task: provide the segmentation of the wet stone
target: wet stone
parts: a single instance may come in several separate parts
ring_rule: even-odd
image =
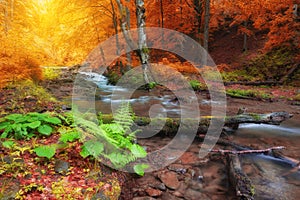
[[[180,184],[178,180],[177,175],[175,172],[166,172],[159,175],[160,180],[167,186],[165,187],[167,187],[173,190],[176,190],[179,186]]]
[[[158,190],[165,191],[167,189],[164,183],[159,183],[161,184],[157,184],[152,187],[158,189],[160,189]]]
[[[162,194],[161,199],[162,200],[178,200],[180,199],[171,194],[167,192],[166,192]]]
[[[180,194],[184,194],[188,187],[189,186],[185,183],[181,182],[179,187],[176,192],[179,192]]]
[[[173,171],[177,173],[182,173],[183,174],[187,172],[187,170],[183,165],[179,164],[172,164],[167,167],[170,171]]]
[[[202,193],[198,191],[194,190],[190,188],[189,189],[188,188],[184,194],[184,198],[188,200],[197,200],[202,199],[200,200],[204,199],[208,199],[205,194]]]
[[[145,174],[144,176],[136,180],[138,186],[139,184],[140,188],[147,187],[148,185],[153,186],[160,184],[160,181],[156,179],[153,175],[149,174]]]
[[[184,196],[183,193],[179,192],[180,191],[175,191],[173,194],[174,196],[179,197],[183,197]]]
[[[188,182],[190,188],[198,191],[201,191],[203,187],[203,184],[199,182],[194,180],[190,180],[189,183]]]
[[[155,189],[151,188],[147,188],[149,189],[146,189],[146,193],[150,196],[152,197],[156,197],[161,196],[162,192],[162,191]]]
[[[56,173],[63,174],[65,174],[69,171],[70,163],[67,162],[62,160],[56,160],[54,169]]]

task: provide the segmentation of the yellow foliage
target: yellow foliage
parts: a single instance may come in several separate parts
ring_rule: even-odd
[[[42,80],[42,71],[37,62],[33,59],[28,57],[29,56],[19,54],[9,55],[4,53],[0,54],[0,88],[4,87],[9,83],[14,83],[21,80],[29,79],[35,82]]]

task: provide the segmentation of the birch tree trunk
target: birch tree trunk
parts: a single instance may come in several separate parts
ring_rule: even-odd
[[[144,80],[146,84],[149,84],[150,82],[148,75],[149,67],[149,51],[147,45],[147,40],[145,30],[145,25],[146,27],[145,20],[145,12],[144,1],[142,0],[137,0],[135,1],[136,5],[136,15],[137,19],[138,35],[138,48],[140,60],[142,65],[143,73]]]
[[[150,81],[149,75],[150,73],[149,64],[150,66],[149,59],[149,52],[148,48],[147,43],[146,44],[147,39],[145,31],[145,12],[144,1],[142,0],[135,0],[136,14],[137,19],[138,37],[138,44],[137,44],[132,40],[131,36],[127,30],[128,30],[128,23],[123,13],[124,7],[121,2],[120,0],[116,0],[119,10],[119,12],[121,16],[121,23],[120,23],[123,34],[127,44],[131,49],[137,49],[136,51],[140,59],[142,65],[143,73],[143,77],[146,85],[155,80],[152,77]]]

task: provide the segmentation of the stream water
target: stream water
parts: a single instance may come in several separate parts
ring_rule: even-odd
[[[294,166],[290,164],[263,154],[242,156],[242,164],[243,168],[252,181],[255,187],[255,199],[289,199],[300,199],[300,174],[299,170],[293,170]],[[125,88],[116,86],[108,85],[105,77],[95,73],[81,72],[87,79],[96,83],[99,88],[97,95],[101,97],[95,101],[95,108],[103,113],[111,113],[111,105],[118,104],[123,101],[129,101],[131,104],[136,115],[143,116],[149,116],[149,110],[153,104],[161,106],[154,106],[158,113],[162,113],[162,115],[170,117],[179,117],[181,113],[180,105],[174,99],[174,95],[171,91],[167,91],[158,93],[150,93],[140,90],[135,92],[129,100],[122,97],[129,91]],[[233,140],[237,143],[248,145],[252,144],[253,148],[261,149],[276,146],[285,146],[289,156],[299,160],[300,158],[300,124],[298,119],[291,119],[279,126],[268,125],[246,124],[241,125],[233,137]],[[158,143],[157,138],[148,138],[149,142],[143,141],[143,145],[147,146],[148,143]],[[197,101],[202,105],[209,104],[218,102],[211,102],[205,99]],[[78,105],[86,105],[86,100],[77,100]]]
[[[244,169],[248,171],[248,175],[254,184],[256,192],[256,199],[288,199],[286,200],[295,199],[299,199],[300,195],[299,187],[300,185],[300,170],[294,170],[295,168],[292,163],[284,162],[282,160],[262,154],[256,154],[258,155],[244,156],[242,158]],[[298,119],[290,119],[279,126],[269,125],[247,124],[241,125],[236,133],[235,140],[245,144],[253,144],[258,147],[284,146],[287,148],[283,152],[291,157],[299,160],[300,156],[300,148],[299,144],[300,138],[300,125]],[[274,194],[271,197],[270,194]]]

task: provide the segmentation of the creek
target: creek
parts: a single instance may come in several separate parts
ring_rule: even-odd
[[[225,166],[215,161],[209,163],[203,164],[197,155],[201,144],[194,142],[184,155],[177,161],[173,164],[173,168],[177,168],[181,170],[177,177],[180,185],[174,189],[155,189],[162,192],[162,199],[195,199],[199,198],[216,199],[228,199],[228,196],[235,196],[230,191],[232,187],[225,183],[228,179]],[[294,166],[279,159],[262,154],[241,155],[242,168],[252,181],[255,188],[255,199],[297,199],[300,195],[300,174],[299,170],[293,170]],[[122,87],[109,85],[106,77],[95,73],[81,72],[85,76],[87,80],[92,81],[97,84],[98,88],[97,94],[99,98],[95,102],[95,109],[104,113],[112,113],[111,107],[122,102],[130,102],[136,115],[139,116],[149,116],[149,110],[156,109],[154,113],[160,113],[165,117],[180,117],[183,108],[174,100],[175,96],[171,91],[149,92],[141,90],[136,90],[131,96],[131,98],[123,98],[128,94],[128,89]],[[230,136],[235,143],[249,146],[249,144],[255,149],[262,149],[274,146],[285,146],[287,156],[300,160],[300,125],[299,120],[292,118],[279,126],[252,124],[242,124],[234,135]],[[163,184],[169,184],[157,179],[162,173],[175,171],[167,167],[157,172],[135,179],[135,185],[131,190],[133,197],[140,196],[155,196],[154,192],[144,192],[151,188],[156,188],[152,185]],[[157,136],[140,140],[139,143],[151,150],[159,149],[172,140],[172,138]],[[212,102],[207,99],[201,98],[198,102],[200,106],[212,104],[218,104],[218,102]],[[77,98],[76,103],[82,106],[89,106],[86,100]],[[196,172],[198,179],[195,179]],[[186,172],[182,174],[182,169]]]

